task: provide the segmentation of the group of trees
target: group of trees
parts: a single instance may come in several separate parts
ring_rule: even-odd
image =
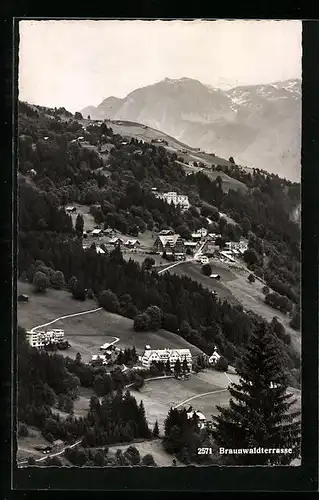
[[[83,436],[82,442],[82,446],[87,447],[103,446],[106,444],[112,444],[124,442],[129,442],[136,438],[150,438],[152,435],[147,423],[143,401],[138,405],[135,398],[127,390],[124,395],[120,387],[118,390],[102,398],[101,403],[98,397],[94,396],[91,397],[90,406],[86,419],[88,427]]]
[[[288,387],[287,373],[282,364],[282,348],[278,340],[265,325],[260,324],[251,337],[244,355],[237,365],[237,372],[240,378],[237,384],[233,383],[228,387],[231,396],[230,405],[226,408],[217,405],[218,415],[213,418],[214,423],[211,434],[217,446],[234,450],[252,448],[269,448],[269,452],[223,454],[221,463],[231,465],[289,465],[293,459],[300,457],[301,450],[300,445],[300,411],[295,409],[296,399]],[[285,453],[284,449],[291,449],[291,453]]]
[[[78,466],[93,467],[95,466],[100,467],[111,466],[115,467],[124,466],[156,466],[153,456],[151,454],[147,454],[142,458],[139,451],[135,446],[131,445],[123,452],[121,449],[118,449],[115,454],[110,454],[108,446],[94,450],[90,449],[72,448],[66,448],[64,455],[67,460],[73,465]]]
[[[199,430],[199,420],[195,412],[191,418],[188,418],[186,409],[175,409],[171,408],[169,411],[164,424],[165,428],[165,435],[163,439],[163,444],[166,451],[175,456],[184,464],[196,463],[207,464],[218,461],[217,457],[211,454],[202,455],[198,453],[198,449],[204,447],[209,448],[213,445],[207,429]]]

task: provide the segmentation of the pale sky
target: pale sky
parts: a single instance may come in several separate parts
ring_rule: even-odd
[[[155,83],[167,77],[172,79],[186,77],[195,79],[207,84],[224,89],[241,85],[267,83],[294,78],[301,78],[301,66],[302,44],[301,39],[302,21],[224,21],[108,21],[66,20],[56,21],[24,20],[19,23],[20,38],[19,59],[19,99],[31,103],[51,107],[64,107],[72,112],[80,110],[88,105],[97,105],[108,96],[124,97],[135,89]]]

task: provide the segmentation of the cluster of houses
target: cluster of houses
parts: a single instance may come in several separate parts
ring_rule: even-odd
[[[180,206],[182,210],[186,210],[190,208],[190,203],[187,195],[178,194],[176,191],[162,193],[158,192],[156,188],[152,188],[152,191],[155,197],[164,201],[169,204],[173,204],[176,206]]]
[[[31,347],[40,348],[44,347],[50,344],[56,344],[64,341],[64,330],[60,329],[53,329],[49,330],[26,331],[26,337]]]

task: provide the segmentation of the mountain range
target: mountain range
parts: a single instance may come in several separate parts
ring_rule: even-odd
[[[262,169],[294,181],[300,181],[301,141],[301,81],[297,79],[267,84],[239,86],[226,91],[207,85],[191,78],[171,79],[167,78],[162,81],[133,91],[124,98],[108,97],[97,106],[88,106],[81,111],[85,119],[89,114],[92,119],[127,120],[141,123],[160,130],[193,147],[198,147],[207,152],[223,157],[234,157],[236,163]]]

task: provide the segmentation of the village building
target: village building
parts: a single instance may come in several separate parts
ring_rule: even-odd
[[[161,199],[167,203],[170,204],[174,204],[175,206],[179,205],[183,210],[188,210],[186,209],[190,208],[190,203],[187,195],[183,195],[179,194],[176,192],[167,192],[165,193],[153,193],[157,196],[156,197]]]
[[[110,239],[109,244],[111,244],[115,246],[119,246],[123,244],[124,243],[122,239],[117,237],[115,237]]]
[[[27,340],[31,346],[36,348],[40,348],[44,347],[49,344],[61,342],[64,340],[64,330],[58,329],[43,331],[27,331],[26,336]]]
[[[158,349],[156,350],[151,348],[147,349],[145,347],[141,360],[143,367],[150,368],[152,362],[161,362],[165,363],[169,360],[171,369],[174,369],[175,363],[179,358],[181,365],[185,358],[190,371],[192,367],[192,357],[191,353],[189,349]]]
[[[220,359],[220,355],[217,350],[217,347],[215,346],[213,354],[209,357],[209,363],[212,365],[216,365],[216,364],[219,360]]]
[[[192,237],[193,241],[200,241],[202,237],[201,233],[197,232],[195,232],[191,234],[191,239]]]
[[[168,255],[172,255],[179,254],[184,255],[186,250],[185,247],[184,242],[180,235],[176,234],[166,236],[158,235],[154,243],[153,248],[155,252],[160,253],[164,252]]]
[[[202,257],[201,255],[200,261],[202,265],[205,265],[209,263],[209,258],[207,256],[203,255]]]
[[[125,242],[125,246],[129,248],[135,248],[139,246],[140,246],[140,244],[139,240],[135,239],[130,239]]]
[[[104,254],[106,253],[105,250],[104,250],[99,246],[97,247],[96,248],[96,252],[100,254]]]
[[[196,411],[188,409],[187,414],[187,419],[196,418],[198,419],[198,427],[201,429],[205,428],[206,424],[206,418],[204,414],[198,411]]]
[[[72,206],[67,206],[65,210],[67,211],[65,212],[69,212],[74,213],[77,211],[76,207]]]
[[[226,251],[220,251],[220,255],[225,259],[223,260],[229,261],[235,263],[236,261],[232,256],[232,252],[230,251],[224,250]]]
[[[96,229],[92,230],[91,234],[93,237],[97,237],[101,236],[103,232],[102,229]]]
[[[195,241],[185,241],[184,244],[185,248],[188,249],[186,248],[195,249],[197,247],[198,243]]]
[[[158,234],[162,236],[174,235],[175,234],[174,230],[170,229],[164,229],[166,230],[161,230]]]
[[[210,277],[219,281],[220,281],[221,277],[219,274],[211,274]]]
[[[107,359],[106,355],[102,354],[98,354],[96,355],[92,355],[91,363],[96,363],[100,362],[104,365],[108,364],[107,363]]]
[[[28,302],[29,300],[29,296],[25,294],[20,294],[19,296],[18,294],[17,300],[20,302]]]

